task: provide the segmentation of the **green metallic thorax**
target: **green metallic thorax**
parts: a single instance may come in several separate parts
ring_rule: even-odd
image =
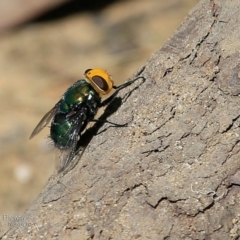
[[[97,101],[100,101],[100,98],[96,92],[89,83],[84,80],[77,81],[74,85],[69,88],[63,96],[62,100],[59,107],[59,111],[63,113],[69,113],[72,109],[73,108],[81,103],[87,102],[89,98],[93,97],[96,98]]]

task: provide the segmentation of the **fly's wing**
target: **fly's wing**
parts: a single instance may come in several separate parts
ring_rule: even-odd
[[[81,117],[75,115],[76,116],[72,115],[74,116],[71,116],[72,120],[72,125],[67,134],[69,136],[70,136],[68,145],[72,146],[71,147],[65,150],[60,150],[60,163],[58,167],[57,166],[58,173],[59,173],[63,172],[77,155],[78,155],[79,159],[82,156],[83,152],[81,148],[81,147],[77,149],[77,146],[81,136],[81,132],[83,131],[85,127],[86,121],[82,120]],[[80,153],[80,157],[79,155],[78,153]],[[72,167],[73,168],[75,165]]]
[[[81,158],[87,146],[81,146],[76,150],[72,152],[70,151],[74,149],[69,150],[61,151],[60,160],[60,165],[59,162],[59,158],[57,164],[57,168],[58,173],[63,173],[64,175],[68,172],[75,167]],[[72,154],[73,152],[73,156]]]
[[[45,127],[46,127],[46,126],[56,113],[58,105],[57,103],[50,111],[46,113],[37,125],[30,136],[29,140],[30,139],[32,138],[36,135]]]

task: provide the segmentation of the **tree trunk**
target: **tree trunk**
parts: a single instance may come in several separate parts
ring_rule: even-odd
[[[108,120],[115,123],[129,122],[127,127],[113,127],[106,123],[98,130],[99,134],[93,137],[81,159],[73,169],[64,175],[56,175],[51,178],[39,196],[26,212],[18,227],[14,226],[4,235],[8,239],[12,237],[18,239],[40,239],[41,235],[45,239],[237,239],[240,235],[240,206],[239,201],[240,169],[240,101],[239,97],[240,91],[240,4],[239,0],[202,0],[192,11],[189,16],[174,35],[158,52],[153,55],[139,74],[142,77],[118,94],[122,103],[119,109],[113,104],[117,110]],[[109,115],[113,112],[109,106],[104,114]]]

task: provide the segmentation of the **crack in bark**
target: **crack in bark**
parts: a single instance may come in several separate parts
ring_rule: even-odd
[[[152,153],[159,153],[164,151],[171,145],[167,144],[169,145],[163,146],[161,149],[161,145],[157,148],[149,150],[142,152],[140,153],[142,154],[146,154],[146,158],[147,157]]]
[[[150,132],[146,132],[145,135],[147,136],[152,134],[159,130],[165,125],[167,124],[165,123],[167,123],[172,119],[175,117],[175,112],[176,114],[175,107],[174,105],[170,110],[170,112],[172,115],[158,127],[154,129],[154,130]]]
[[[174,67],[169,67],[171,68],[167,68],[164,72],[163,77],[162,75],[163,78],[167,75],[172,72]]]
[[[168,133],[168,134],[160,136],[152,140],[146,140],[147,143],[151,143],[157,141],[158,140],[162,141],[162,139],[169,137],[171,134],[172,136],[172,133]]]
[[[229,125],[227,128],[220,132],[221,133],[225,133],[229,131],[229,129],[230,131],[236,121],[240,118],[240,113],[239,115],[232,119],[232,123],[230,124]]]
[[[141,186],[144,186],[145,189],[146,187],[141,183],[138,183],[134,185],[125,189],[124,191],[123,189],[123,194],[122,195],[126,192],[131,191]]]
[[[187,199],[183,199],[171,200],[167,197],[161,197],[157,202],[156,204],[152,204],[148,201],[145,202],[152,208],[154,209],[158,209],[157,208],[162,201],[166,200],[170,203],[173,204],[181,201],[185,201]]]

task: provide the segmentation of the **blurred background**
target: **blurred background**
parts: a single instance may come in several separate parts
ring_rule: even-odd
[[[115,0],[83,1],[88,2],[83,5],[82,1],[54,0],[33,1],[29,0],[1,0],[0,5],[0,96],[1,103],[0,134],[0,157],[1,161],[0,174],[0,219],[3,214],[14,215],[22,214],[41,191],[54,169],[55,163],[55,152],[46,137],[49,133],[47,128],[33,139],[29,141],[30,134],[45,113],[50,110],[69,86],[82,77],[85,69],[98,67],[108,70],[117,84],[122,83],[143,65],[146,61],[174,32],[187,15],[188,12],[199,0]]]

